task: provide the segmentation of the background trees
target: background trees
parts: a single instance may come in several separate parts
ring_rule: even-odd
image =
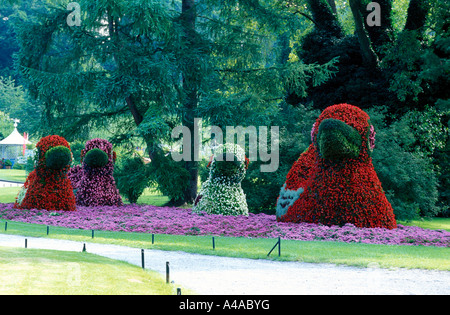
[[[99,134],[126,150],[131,150],[137,146],[145,147],[147,156],[152,162],[146,166],[149,179],[176,204],[191,202],[197,193],[197,179],[207,162],[174,162],[168,153],[176,148],[170,134],[175,125],[183,125],[194,131],[194,118],[202,118],[203,126],[280,126],[280,169],[274,173],[260,173],[259,162],[251,163],[243,184],[251,211],[272,213],[279,190],[291,165],[308,145],[312,124],[322,109],[333,104],[345,102],[360,106],[373,114],[379,138],[374,157],[374,164],[398,216],[433,215],[443,212],[448,204],[448,171],[448,104],[449,68],[448,3],[437,0],[380,0],[381,26],[372,28],[366,24],[368,0],[180,0],[169,1],[131,0],[78,1],[81,9],[81,26],[67,25],[67,0],[12,0],[0,6],[0,40],[1,44],[0,75],[16,79],[8,84],[24,91],[23,101],[13,103],[21,105],[0,107],[6,113],[27,122],[36,136],[57,133],[72,141],[83,141]]]

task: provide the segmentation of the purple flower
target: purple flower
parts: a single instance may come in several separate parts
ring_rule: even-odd
[[[399,225],[397,229],[391,230],[380,228],[358,228],[351,224],[347,224],[341,227],[307,223],[291,223],[277,222],[275,215],[255,214],[250,213],[249,216],[229,216],[201,213],[195,213],[190,209],[184,209],[168,207],[159,207],[147,205],[101,206],[78,206],[76,212],[65,212],[57,213],[49,211],[32,209],[28,210],[13,209],[13,204],[0,204],[0,219],[22,222],[89,230],[121,231],[147,233],[181,235],[206,235],[261,238],[275,238],[280,237],[284,239],[312,241],[331,241],[353,243],[396,245],[416,245],[446,247],[450,247],[450,232],[443,230],[431,230]]]

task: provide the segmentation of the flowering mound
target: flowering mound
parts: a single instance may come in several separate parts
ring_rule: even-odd
[[[81,151],[82,167],[74,168],[70,174],[70,178],[73,182],[76,190],[76,201],[77,205],[86,206],[121,206],[123,203],[113,177],[114,165],[116,157],[115,153],[112,149],[111,143],[103,139],[92,139],[86,143],[85,148]]]
[[[196,213],[188,209],[142,205],[135,205],[91,207],[78,206],[76,212],[56,212],[37,210],[18,210],[12,209],[12,204],[0,204],[0,220],[9,220],[21,222],[88,230],[119,231],[162,234],[183,235],[207,235],[237,237],[268,238],[275,238],[280,237],[284,239],[308,241],[334,241],[338,242],[395,245],[416,245],[446,247],[450,247],[450,232],[443,230],[429,230],[420,228],[399,225],[397,229],[392,230],[381,228],[359,228],[350,223],[341,227],[337,226],[328,226],[310,223],[300,223],[278,222],[275,215],[257,214],[251,213],[247,216],[228,216],[202,213]]]
[[[198,212],[205,212],[211,214],[236,215],[248,215],[248,209],[245,195],[241,186],[241,182],[245,176],[248,161],[243,150],[238,145],[230,144],[226,144],[219,147],[215,152],[209,165],[210,171],[209,179],[204,182],[194,204],[193,211]]]
[[[312,143],[307,151],[303,153],[293,166],[287,176],[286,182],[282,188],[277,203],[277,217],[279,221],[296,223],[300,222],[319,223],[330,226],[335,225],[341,226],[350,223],[358,227],[374,228],[379,227],[393,229],[397,227],[392,207],[386,198],[372,163],[370,156],[375,144],[375,132],[368,115],[357,107],[346,104],[340,104],[326,108],[316,122],[312,131]]]
[[[57,135],[53,135],[41,139],[37,144],[37,161],[36,168],[29,174],[23,187],[18,196],[14,207],[17,209],[39,209],[54,210],[75,211],[75,198],[73,192],[71,183],[67,176],[72,158],[70,147],[65,139]]]

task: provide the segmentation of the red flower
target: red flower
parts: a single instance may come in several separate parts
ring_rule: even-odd
[[[14,207],[22,209],[37,209],[54,210],[75,211],[75,197],[73,193],[73,189],[70,181],[67,176],[70,166],[70,164],[59,170],[50,169],[46,167],[45,153],[51,148],[58,146],[64,146],[70,149],[69,145],[65,139],[59,136],[53,135],[41,139],[36,146],[38,150],[37,163],[35,170],[30,173],[24,185],[27,190],[26,194],[23,200],[20,204],[16,201]]]

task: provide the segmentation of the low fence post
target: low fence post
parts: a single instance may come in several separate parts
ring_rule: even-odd
[[[271,256],[270,255],[274,249],[278,246],[278,255],[280,258],[281,254],[281,237],[278,237],[277,243],[276,243],[267,255],[267,256]]]
[[[170,281],[170,273],[169,262],[166,262],[166,283],[168,284]]]

